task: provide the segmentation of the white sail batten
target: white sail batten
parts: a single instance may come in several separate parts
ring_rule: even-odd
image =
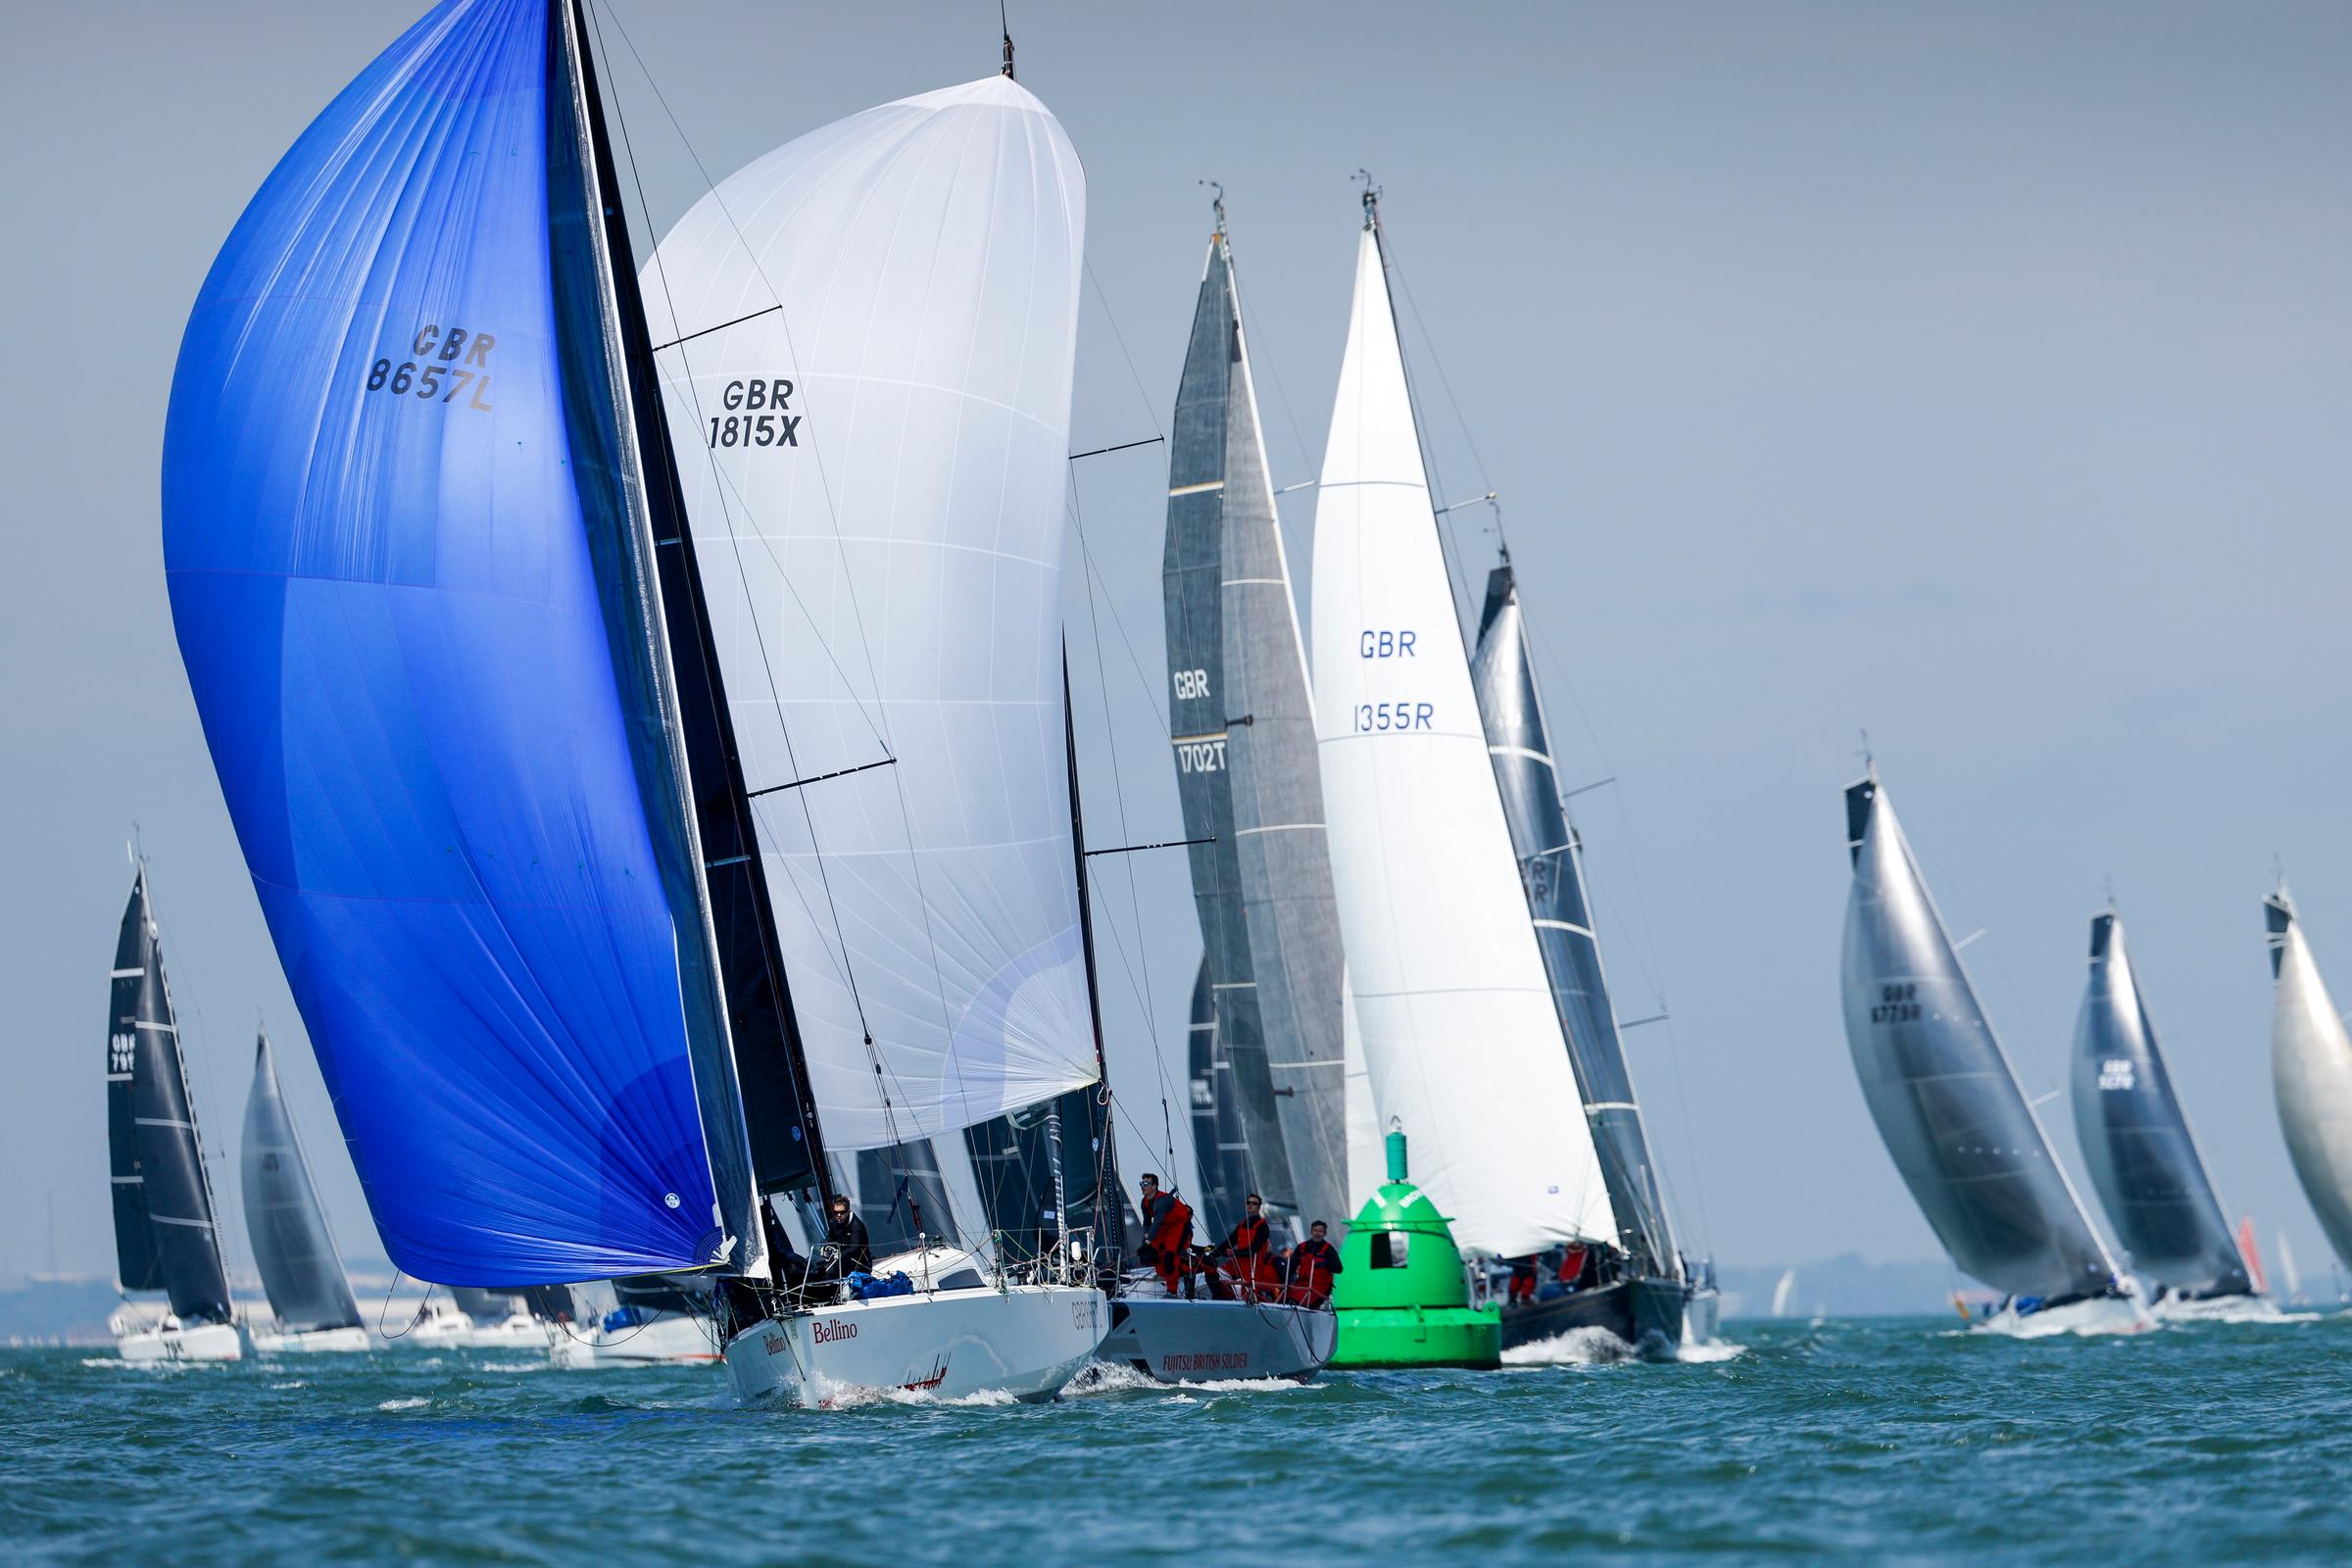
[[[1083,172],[1064,131],[1036,97],[996,76],[868,110],[782,146],[725,180],[683,218],[642,271],[712,630],[759,825],[772,906],[826,1147],[851,1152],[949,1134],[1098,1078],[1082,949],[1064,747],[1059,616],[1069,418],[1085,204]]]
[[[2284,889],[2266,899],[2276,982],[2273,1041],[2274,1085],[2282,1130],[2297,1175],[2337,1257],[2352,1262],[2352,1038],[2332,1003]],[[2284,1264],[2291,1281],[2293,1264]]]
[[[1614,1239],[1614,1221],[1514,859],[1437,531],[1376,231],[1366,228],[1360,244],[1350,323],[1321,477],[1315,528],[1312,631],[1317,732],[1338,904],[1363,1054],[1379,1123],[1399,1122],[1413,1141],[1412,1177],[1452,1219],[1456,1240],[1477,1252],[1515,1257],[1566,1241]]]

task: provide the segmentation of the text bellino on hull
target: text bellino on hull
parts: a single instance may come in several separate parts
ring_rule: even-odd
[[[1854,876],[1845,924],[1841,972],[1846,1036],[1864,1095],[1888,1152],[1937,1237],[1959,1268],[2010,1298],[1991,1326],[2023,1334],[2132,1330],[2148,1324],[2132,1284],[2121,1275],[2077,1200],[1980,1005],[1874,768],[1845,791],[1847,842]]]
[[[512,1286],[709,1267],[745,1281],[762,1315],[733,1324],[739,1390],[818,1400],[842,1384],[1051,1396],[1102,1337],[1098,1296],[928,1251],[908,1263],[924,1288],[888,1300],[815,1301],[749,1288],[772,1277],[767,1194],[822,1195],[837,1155],[950,1132],[1094,1079],[1052,676],[1083,176],[1053,117],[1006,77],[874,109],[773,153],[707,197],[662,249],[663,331],[648,327],[579,0],[449,0],[406,31],[301,136],[239,220],[197,300],[175,372],[164,462],[165,554],[176,628],[225,798],[386,1248],[407,1272],[459,1285]],[[874,623],[838,724],[790,722],[848,640],[744,649],[769,629],[719,567],[821,530],[833,579],[793,582],[846,628],[856,586],[881,579],[931,612]],[[754,187],[792,193],[804,238],[745,232],[723,256],[698,244]],[[892,183],[930,209],[925,254],[886,250],[854,200]],[[942,637],[991,654],[960,691],[899,687]],[[971,778],[940,772],[983,736],[1001,745],[1003,796],[941,809]],[[895,466],[897,504],[848,482],[876,450],[939,455]],[[858,735],[889,784],[813,782]],[[845,285],[820,319],[793,270],[831,264]],[[489,386],[432,375],[457,328]],[[872,339],[879,395],[841,369],[842,338]],[[821,430],[843,499],[828,520],[809,455]],[[722,325],[753,311],[794,318],[800,360],[764,328]],[[993,574],[944,569],[976,542],[1004,557]],[[913,179],[951,145],[979,160]],[[777,289],[738,309],[729,290]]]

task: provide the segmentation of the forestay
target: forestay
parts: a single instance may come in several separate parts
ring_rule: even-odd
[[[1084,177],[1069,142],[1044,105],[1001,76],[886,105],[808,134],[734,173],[688,212],[641,272],[659,356],[712,629],[768,865],[767,881],[828,1148],[870,1149],[954,1131],[1095,1080],[1097,1073],[1081,941],[1063,745],[1059,608],[1068,421],[1084,214]]]
[[[2022,1297],[2051,1299],[2108,1293],[2115,1272],[2056,1160],[1985,1019],[1875,772],[1845,792],[1853,881],[1844,931],[1841,977],[1846,1035],[1866,1101],[1893,1161],[1941,1243],[1959,1267],[1992,1287]]]
[[[601,209],[585,166],[578,54],[540,0],[452,0],[410,28],[304,132],[239,220],[198,295],[173,380],[164,465],[164,546],[175,626],[211,751],[258,893],[387,1250],[411,1275],[466,1285],[573,1280],[706,1263],[723,1245],[688,1045],[705,1053],[706,1085],[733,1092],[723,1022],[687,1009],[709,984],[702,937],[678,938],[666,891],[684,808],[647,793],[664,731],[631,653],[616,655],[609,627],[646,625],[646,609],[598,568],[628,554],[609,349],[585,238]],[[712,1136],[743,1191],[740,1118]],[[681,950],[699,978],[682,993]]]
[[[2078,1137],[2095,1189],[2134,1272],[2191,1296],[2245,1294],[2254,1288],[2180,1104],[2145,1007],[2118,915],[2109,909],[2091,920],[2088,983],[2075,1036],[2072,1095]]]
[[[1439,542],[1375,229],[1361,235],[1349,329],[1322,473],[1315,533],[1312,626],[1317,728],[1338,907],[1372,1097],[1382,1125],[1397,1119],[1413,1140],[1416,1180],[1453,1220],[1457,1241],[1489,1255],[1526,1255],[1558,1241],[1613,1239],[1615,1226],[1517,872]]]
[[[2290,898],[2283,887],[2265,899],[2266,925],[2276,985],[2273,1035],[2274,1085],[2282,1129],[2298,1177],[2338,1259],[2352,1264],[2352,1039],[2320,975]]]
[[[277,1078],[270,1040],[265,1032],[257,1040],[254,1074],[247,1105],[241,1154],[242,1197],[248,1235],[270,1307],[282,1328],[294,1331],[358,1326],[362,1321]]]

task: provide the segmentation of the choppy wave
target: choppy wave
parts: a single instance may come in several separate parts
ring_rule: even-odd
[[[1501,1359],[1506,1366],[1584,1365],[1613,1364],[1637,1359],[1637,1348],[1603,1327],[1588,1326],[1568,1330],[1558,1336],[1503,1349]]]
[[[428,1407],[434,1402],[429,1396],[411,1396],[387,1399],[378,1402],[375,1407],[379,1411],[392,1412]]]

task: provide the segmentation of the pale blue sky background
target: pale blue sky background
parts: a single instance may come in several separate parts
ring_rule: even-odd
[[[2086,920],[2111,873],[2160,1033],[2226,1195],[2318,1272],[2327,1253],[2280,1146],[2268,1078],[2269,989],[2256,904],[2280,854],[2327,972],[2352,1004],[2352,828],[2347,827],[2346,433],[2352,426],[2352,12],[2340,6],[1058,6],[1017,0],[1021,75],[1061,117],[1089,168],[1091,219],[1076,447],[1147,437],[1167,418],[1208,222],[1203,176],[1226,182],[1278,483],[1317,467],[1351,273],[1355,168],[1382,177],[1396,258],[1508,516],[1569,775],[1621,781],[1579,800],[1621,1014],[1674,1013],[1629,1039],[1689,1238],[1734,1263],[1936,1253],[1865,1116],[1839,1027],[1836,970],[1846,881],[1838,795],[1867,723],[1894,796],[1968,954],[2029,1088],[2057,1088],[2082,982]],[[0,606],[0,1279],[43,1266],[48,1194],[65,1269],[109,1268],[99,1059],[128,824],[144,827],[212,1149],[233,1154],[257,1004],[268,1012],[347,1251],[373,1244],[223,812],[173,647],[160,570],[156,491],[164,399],[187,305],[235,215],[299,129],[417,10],[309,1],[225,9],[90,4],[19,13],[0,66],[12,368],[0,394],[11,522]],[[840,114],[994,69],[994,4],[856,7],[612,0],[714,175]],[[1158,448],[1079,465],[1087,541],[1102,578],[1113,750],[1074,568],[1070,601],[1094,840],[1173,836],[1173,779],[1144,693],[1158,702],[1161,464]],[[1159,855],[1107,879],[1106,1000],[1120,1060],[1141,1058],[1144,980],[1173,1041],[1199,946],[1180,859]],[[614,74],[662,225],[702,189],[631,66]],[[1449,492],[1487,488],[1442,400],[1430,433]],[[1312,492],[1285,501],[1303,584]],[[2063,1098],[2043,1113],[2077,1168]]]

